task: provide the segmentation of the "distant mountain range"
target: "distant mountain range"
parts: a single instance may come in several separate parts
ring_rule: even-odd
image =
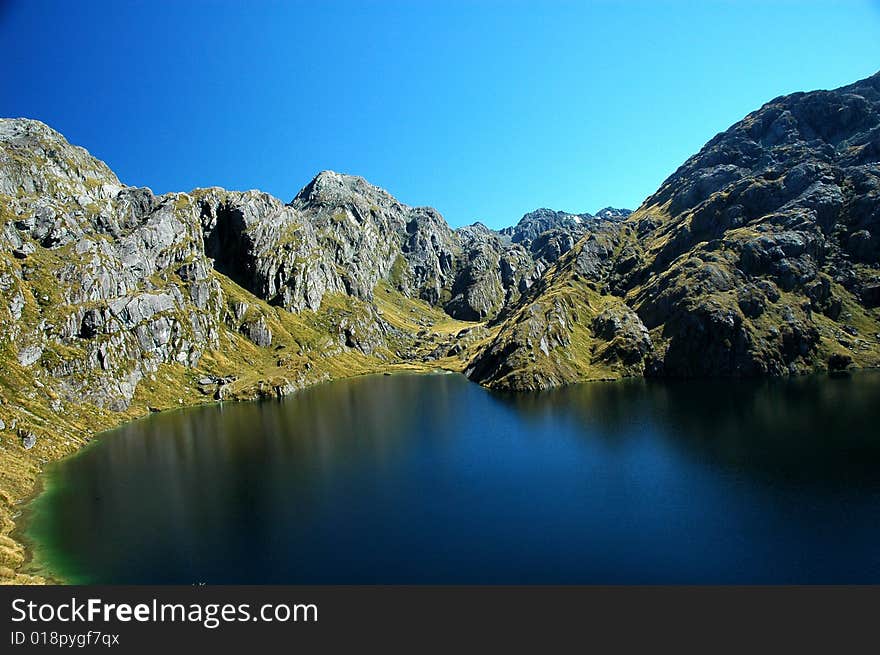
[[[237,192],[214,188],[156,196],[148,189],[123,185],[108,167],[37,120],[0,119],[0,438],[2,533],[10,531],[14,501],[27,493],[43,463],[74,450],[97,430],[154,410],[220,399],[281,395],[315,382],[364,373],[441,368],[463,372],[482,385],[505,390],[534,390],[583,380],[641,376],[775,376],[880,364],[880,78],[879,74],[837,90],[790,94],[771,101],[707,143],[635,211],[607,208],[592,215],[538,209],[500,232],[476,224],[453,231],[435,209],[407,206],[361,178],[322,171],[287,204],[260,191]],[[0,576],[13,577],[22,557],[20,546],[9,540],[0,550]]]

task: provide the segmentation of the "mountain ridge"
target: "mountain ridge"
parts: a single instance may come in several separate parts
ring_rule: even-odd
[[[880,365],[880,73],[837,90],[801,92],[773,99],[706,143],[634,211],[606,208],[593,215],[538,209],[498,232],[478,223],[453,230],[433,207],[411,207],[359,177],[322,170],[287,203],[259,190],[233,191],[212,187],[162,195],[121,183],[111,169],[40,121],[0,118],[0,354],[0,580],[30,581],[21,568],[27,556],[11,534],[18,501],[28,494],[44,464],[78,449],[98,431],[157,410],[220,400],[284,395],[313,383],[364,373],[441,369],[464,372],[473,381],[498,390],[534,390],[586,380],[627,377],[774,376]]]
[[[287,203],[259,190],[231,191],[215,187],[157,195],[147,188],[124,185],[107,165],[40,121],[5,119],[0,120],[0,319],[5,323],[0,348],[0,533],[7,536],[14,528],[15,503],[29,492],[44,464],[76,450],[101,430],[153,411],[219,400],[283,395],[311,384],[352,375],[399,370],[463,370],[471,348],[492,334],[484,321],[517,301],[568,244],[561,241],[534,252],[488,229],[451,229],[433,208],[408,206],[362,178],[321,171]],[[20,544],[4,537],[0,546],[0,580],[25,580],[16,571],[26,558]]]

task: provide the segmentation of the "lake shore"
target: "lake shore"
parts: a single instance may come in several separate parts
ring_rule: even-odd
[[[40,564],[76,584],[573,584],[847,584],[876,582],[876,513],[880,503],[880,443],[876,438],[878,375],[862,373],[737,380],[644,380],[579,384],[537,394],[494,393],[456,374],[366,376],[311,387],[284,401],[227,404],[166,413],[122,427],[46,471],[45,488],[25,518]]]
[[[78,442],[69,442],[69,448],[60,453],[58,457],[45,461],[41,467],[28,471],[28,475],[18,479],[18,484],[26,491],[0,507],[0,520],[4,529],[0,533],[0,545],[5,569],[0,569],[0,584],[66,584],[70,582],[54,571],[36,555],[36,544],[30,542],[26,534],[28,521],[27,506],[44,491],[44,478],[48,466],[65,458],[81,454],[84,448],[105,433],[138,420],[150,417],[154,412],[147,410],[132,414],[114,414],[115,421],[107,421],[103,429],[96,429],[89,439]],[[350,375],[343,375],[316,380],[297,388],[285,388],[284,396],[312,387],[342,380],[373,375],[392,375],[398,373],[435,373],[444,372],[461,373],[460,369],[450,363],[446,366],[398,365],[375,367],[375,369],[354,372]],[[241,393],[229,399],[244,402],[278,396],[274,391],[267,394],[264,389],[272,385],[255,384],[247,394]],[[161,414],[203,406],[220,404],[227,401],[205,399],[200,402],[162,408]],[[583,382],[610,381],[606,378]],[[5,501],[9,496],[4,492],[2,497]]]
[[[413,364],[386,365],[364,370],[354,370],[349,374],[312,380],[300,386],[280,386],[271,380],[257,382],[224,400],[216,400],[211,397],[195,397],[193,402],[165,406],[157,412],[155,407],[143,406],[139,408],[133,407],[124,413],[107,412],[103,420],[96,421],[90,434],[84,438],[66,441],[48,457],[23,466],[20,458],[13,462],[8,448],[0,449],[0,470],[3,476],[0,492],[0,585],[17,585],[68,584],[64,578],[41,564],[35,565],[35,546],[26,538],[27,522],[27,505],[43,492],[43,477],[48,466],[65,458],[78,455],[88,445],[103,434],[135,421],[145,419],[157,413],[164,413],[229,402],[243,402],[290,395],[307,388],[340,380],[371,375],[403,373],[429,373],[437,371],[461,372],[451,363],[432,366]]]

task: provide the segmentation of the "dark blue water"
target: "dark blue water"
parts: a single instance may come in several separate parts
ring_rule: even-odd
[[[72,582],[128,583],[880,583],[880,375],[865,373],[843,378],[820,377],[768,382],[595,383],[543,394],[514,397],[495,395],[455,375],[368,377],[315,387],[282,401],[223,405],[157,415],[106,434],[96,445],[50,469],[46,491],[32,504],[28,534],[36,545],[36,559]]]

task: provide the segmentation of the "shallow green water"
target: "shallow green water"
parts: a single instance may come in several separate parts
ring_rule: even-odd
[[[880,582],[880,375],[869,372],[843,378],[814,377],[777,381],[725,381],[593,383],[541,394],[511,397],[494,394],[456,375],[367,377],[318,386],[281,401],[230,404],[159,414],[109,433],[81,454],[51,467],[44,492],[31,504],[27,534],[36,546],[36,559],[71,581],[121,583],[697,583]]]

